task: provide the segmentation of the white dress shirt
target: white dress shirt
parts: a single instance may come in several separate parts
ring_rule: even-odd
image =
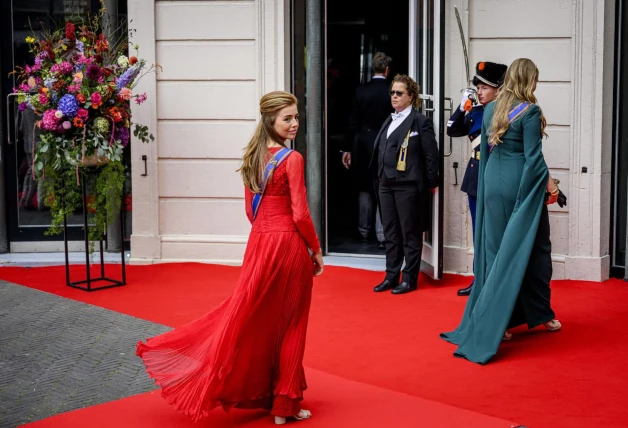
[[[399,113],[391,113],[392,121],[389,126],[387,132],[387,138],[389,138],[392,133],[396,129],[400,126],[403,121],[408,117],[412,110],[412,106],[408,106],[406,109]]]

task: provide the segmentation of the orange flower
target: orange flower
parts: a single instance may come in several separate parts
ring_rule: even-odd
[[[82,128],[84,125],[84,123],[82,119],[78,117],[75,117],[73,121],[74,126],[78,128]]]
[[[132,55],[129,59],[129,63],[130,65],[134,65],[138,61],[137,57],[133,56]]]
[[[109,110],[109,114],[110,114],[115,123],[117,123],[123,120],[122,114],[117,107],[111,107]]]
[[[85,103],[86,99],[86,96],[83,94],[78,94],[76,97],[79,102],[81,103]]]

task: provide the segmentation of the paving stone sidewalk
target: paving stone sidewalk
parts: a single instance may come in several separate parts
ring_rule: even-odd
[[[26,287],[0,281],[0,428],[11,428],[61,413],[126,397],[155,389],[154,384],[145,372],[141,360],[134,355],[137,341],[167,331],[168,327]]]

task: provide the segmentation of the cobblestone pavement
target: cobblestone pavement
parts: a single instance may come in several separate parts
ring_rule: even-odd
[[[0,281],[0,428],[11,428],[57,414],[114,400],[155,389],[154,384],[145,372],[140,359],[135,356],[136,341],[167,331],[167,327],[101,308],[10,283]]]

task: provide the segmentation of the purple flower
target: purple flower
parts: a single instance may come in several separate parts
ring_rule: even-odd
[[[84,43],[82,41],[78,40],[77,42],[76,40],[76,47],[79,52],[84,52]]]
[[[97,65],[96,64],[92,64],[87,67],[86,74],[87,77],[92,80],[97,80],[102,76],[102,72],[101,68]]]
[[[23,103],[20,103],[18,108],[19,108],[20,111],[24,111],[27,107],[27,104],[25,102],[21,102]]]
[[[127,69],[120,77],[116,83],[118,88],[121,89],[128,86],[132,82],[136,75],[137,69],[135,66],[132,66]]]
[[[127,146],[129,142],[130,135],[129,130],[129,128],[125,127],[118,127],[114,129],[114,140],[120,140],[120,144],[121,144],[123,148]]]
[[[58,104],[58,108],[64,115],[68,117],[72,117],[76,116],[80,106],[78,100],[74,96],[70,94],[66,94],[60,99]]]

